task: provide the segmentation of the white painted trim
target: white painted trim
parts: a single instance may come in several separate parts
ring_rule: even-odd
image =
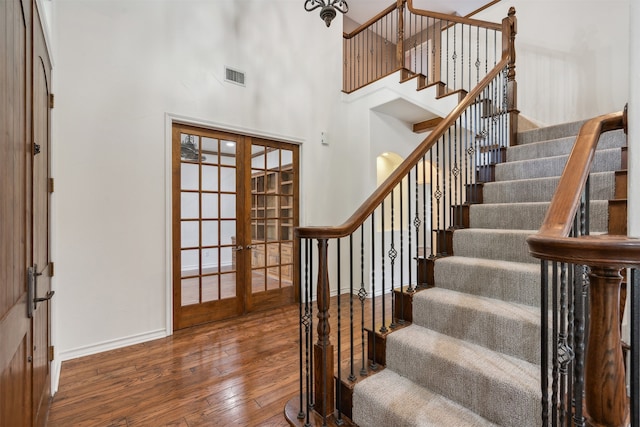
[[[38,0],[34,3],[36,3],[37,12],[39,16],[41,21],[43,34],[44,34],[45,44],[49,58],[52,68],[54,68],[54,59],[52,47],[51,36],[51,30],[49,27],[47,20],[47,15],[45,11],[44,5],[42,4],[43,0]]]
[[[77,348],[64,351],[59,354],[59,363],[81,357],[138,344],[161,338],[164,338],[169,335],[165,329],[159,329],[157,330],[131,335],[127,337],[119,338],[85,346],[77,347]]]
[[[300,157],[302,157],[302,148],[305,138],[283,135],[216,122],[208,120],[189,117],[167,112],[165,116],[165,216],[165,256],[166,276],[165,280],[166,308],[166,336],[173,335],[173,299],[172,276],[173,272],[172,241],[172,150],[172,129],[173,123],[178,123],[197,126],[222,131],[257,137],[293,144],[300,146]],[[301,219],[303,214],[301,205],[299,209]],[[302,187],[302,175],[299,179]]]
[[[171,126],[174,122],[178,123],[203,127],[211,129],[240,134],[248,136],[258,137],[272,140],[282,142],[299,145],[303,144],[305,141],[303,138],[257,130],[208,120],[184,116],[171,113],[166,113],[166,120],[170,122]]]

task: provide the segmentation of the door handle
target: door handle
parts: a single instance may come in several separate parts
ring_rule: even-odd
[[[239,251],[243,250],[243,246],[242,245],[238,245],[235,247],[231,249],[234,251]]]
[[[33,318],[33,313],[37,307],[38,303],[50,300],[54,295],[56,291],[50,291],[43,297],[37,297],[37,277],[42,275],[43,273],[37,271],[37,263],[32,267],[28,267],[28,285],[27,294],[28,304],[27,313],[29,318]]]
[[[253,246],[251,245],[247,245],[246,248],[248,250],[253,249]]]

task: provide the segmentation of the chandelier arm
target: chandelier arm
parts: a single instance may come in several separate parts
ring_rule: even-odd
[[[305,10],[309,12],[321,7],[325,7],[326,5],[324,1],[325,0],[306,0],[304,6]]]
[[[335,7],[338,11],[344,14],[348,13],[348,5],[346,1],[344,0],[332,0],[331,2],[331,6]]]

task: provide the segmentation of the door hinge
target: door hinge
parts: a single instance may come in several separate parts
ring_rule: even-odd
[[[53,277],[54,275],[54,262],[50,262],[49,265],[49,277]]]
[[[41,145],[34,142],[33,145],[33,154],[34,156],[38,154],[40,154],[41,150]]]
[[[49,346],[49,361],[53,361],[54,359],[54,346]]]
[[[54,108],[54,95],[55,94],[51,93],[49,95],[49,108],[52,109]]]
[[[53,193],[54,191],[54,180],[53,178],[49,178],[48,181],[48,191],[49,193]]]

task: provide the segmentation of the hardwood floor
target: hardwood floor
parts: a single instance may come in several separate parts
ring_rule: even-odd
[[[285,307],[239,318],[181,330],[170,337],[65,362],[62,366],[59,390],[53,401],[49,416],[48,427],[114,426],[288,426],[282,414],[285,402],[298,393],[298,305],[294,304]]]
[[[59,389],[54,398],[49,415],[48,427],[153,426],[193,427],[198,426],[287,426],[283,413],[286,402],[299,394],[299,354],[298,341],[299,307],[297,303],[280,308],[176,331],[173,336],[65,362],[62,366]],[[341,297],[343,322],[342,328],[343,359],[348,359],[348,294]],[[354,296],[354,320],[357,330],[354,349],[357,359],[362,349],[359,326],[361,317],[360,302]],[[332,297],[331,304],[332,341],[337,344],[337,297]],[[371,325],[371,300],[367,299],[365,305],[367,325]],[[387,295],[387,323],[390,319],[390,299]],[[381,298],[376,299],[376,311],[381,314]]]

